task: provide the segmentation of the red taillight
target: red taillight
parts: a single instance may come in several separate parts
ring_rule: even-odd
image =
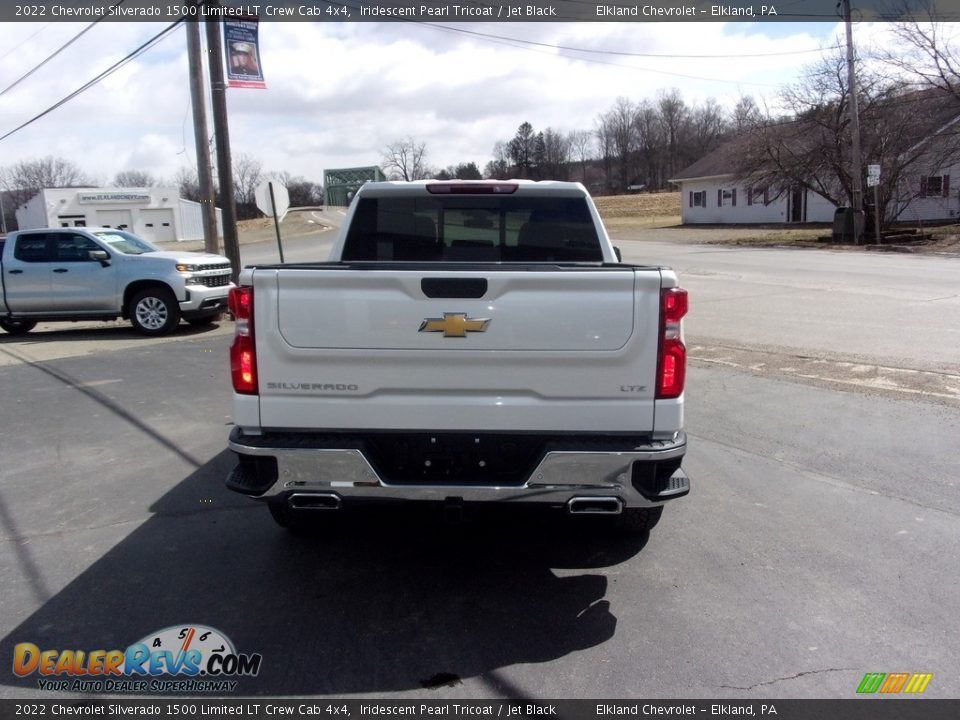
[[[236,320],[249,320],[252,314],[253,292],[253,288],[248,286],[230,288],[228,295],[228,308]]]
[[[666,399],[679,397],[683,392],[685,379],[686,351],[681,338],[681,321],[688,310],[688,296],[685,290],[678,288],[661,290],[661,332],[657,379],[656,399]]]
[[[234,390],[242,394],[258,394],[258,388],[253,317],[253,288],[246,286],[229,289],[228,306],[235,319],[235,337],[230,349],[231,373]]]
[[[663,318],[666,323],[678,323],[685,316],[688,311],[688,292],[680,288],[672,288],[670,289],[662,290],[661,294]]]

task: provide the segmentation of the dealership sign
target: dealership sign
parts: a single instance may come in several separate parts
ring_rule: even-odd
[[[98,192],[94,192],[78,193],[78,203],[93,203],[114,202],[118,203],[141,202],[149,202],[152,196],[148,193],[140,192],[118,191],[102,191]]]

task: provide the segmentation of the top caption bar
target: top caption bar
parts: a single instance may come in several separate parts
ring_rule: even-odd
[[[148,21],[168,23],[177,21],[256,17],[263,22],[541,22],[545,21],[574,22],[840,22],[837,0],[730,0],[726,2],[714,0],[636,2],[632,0],[609,0],[605,3],[586,0],[534,0],[495,2],[464,0],[453,2],[430,0],[347,0],[343,2],[316,1],[247,3],[228,0],[217,3],[161,2],[154,0],[41,0],[31,3],[4,3],[0,10],[0,22],[87,22],[98,20],[121,22]],[[854,21],[899,21],[908,19],[950,21],[960,20],[960,0],[852,0]]]

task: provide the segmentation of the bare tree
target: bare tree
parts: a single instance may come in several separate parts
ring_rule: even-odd
[[[576,130],[570,132],[567,137],[572,157],[580,163],[581,173],[581,182],[586,183],[586,167],[587,161],[592,157],[593,141],[594,134],[587,130]]]
[[[382,163],[387,175],[393,179],[408,181],[419,180],[428,178],[433,174],[426,163],[427,154],[426,143],[408,136],[387,145],[382,152]]]
[[[233,178],[235,199],[238,205],[255,205],[255,190],[263,179],[263,168],[261,162],[246,153],[241,153],[233,159]]]
[[[14,208],[22,206],[42,189],[49,188],[80,187],[90,185],[90,181],[74,163],[63,158],[48,156],[40,159],[20,161],[0,171],[0,183],[7,192]]]
[[[665,171],[668,177],[673,175],[684,164],[680,157],[685,126],[689,121],[689,110],[682,98],[679,90],[674,88],[668,91],[661,91],[658,96],[658,107],[667,150]]]
[[[174,184],[178,187],[179,197],[199,203],[202,199],[197,172],[195,168],[181,167],[174,178]]]
[[[569,168],[571,152],[571,145],[568,136],[552,128],[548,128],[542,132],[543,142],[543,155],[539,172],[539,178],[566,181],[569,177]]]
[[[654,189],[659,189],[665,186],[666,182],[665,171],[663,167],[665,154],[664,149],[664,133],[658,110],[649,100],[643,100],[638,106],[635,123],[636,127],[638,150],[638,167],[642,178],[647,185]]]
[[[763,121],[763,116],[760,110],[752,96],[746,95],[739,98],[731,114],[732,129],[738,134],[755,127]]]
[[[902,5],[903,15],[909,19],[891,25],[891,32],[897,42],[879,53],[881,60],[915,78],[924,85],[940,89],[960,98],[960,54],[950,41],[956,24],[937,22],[937,16],[930,2],[920,2],[918,7],[915,1],[908,5]]]
[[[484,177],[494,179],[507,179],[509,175],[509,154],[508,143],[501,141],[497,141],[492,148],[493,159],[485,165]]]
[[[290,208],[302,207],[310,207],[322,205],[323,201],[322,187],[300,176],[295,176],[287,170],[268,174],[268,178],[284,185],[288,191]]]
[[[632,180],[632,156],[637,147],[636,122],[637,106],[626,97],[618,97],[612,108],[602,115],[600,125],[603,129],[603,136],[601,142],[606,142],[617,163],[618,173],[616,181],[612,186],[622,192]]]
[[[148,172],[136,170],[125,170],[116,174],[112,183],[115,187],[128,188],[152,187],[158,184],[156,178]]]
[[[713,98],[708,98],[705,103],[694,107],[690,115],[691,142],[686,143],[685,161],[695,161],[717,147],[721,138],[728,129],[724,111]]]
[[[849,157],[851,142],[847,108],[850,100],[844,56],[836,52],[809,68],[802,81],[783,90],[782,102],[793,110],[794,121],[761,125],[746,134],[736,151],[737,175],[750,187],[762,186],[780,195],[794,188],[807,188],[838,206],[850,206],[853,199]],[[860,65],[857,70],[858,105],[861,117],[861,144],[865,164],[880,164],[883,170],[877,192],[881,221],[889,221],[918,195],[930,193],[921,184],[921,176],[936,175],[938,169],[949,167],[960,158],[960,135],[940,131],[960,115],[960,103],[948,90],[933,88],[923,91],[912,90],[907,82],[891,80]]]
[[[612,192],[614,185],[612,174],[613,154],[613,134],[612,123],[606,114],[601,114],[595,121],[595,135],[597,139],[599,147],[600,157],[603,167],[605,188],[607,192]]]

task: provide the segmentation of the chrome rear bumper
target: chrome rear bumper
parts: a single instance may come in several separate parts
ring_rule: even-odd
[[[590,451],[578,450],[546,452],[522,485],[498,486],[471,484],[391,484],[382,479],[360,449],[321,447],[309,447],[309,440],[300,441],[297,447],[271,446],[267,437],[243,437],[235,428],[228,445],[242,460],[226,480],[230,489],[264,501],[277,502],[294,495],[312,495],[335,496],[339,502],[396,500],[523,503],[566,505],[573,499],[596,498],[619,499],[625,507],[654,507],[689,493],[689,480],[678,465],[686,450],[686,435],[681,431],[670,441],[655,441],[624,451]]]

